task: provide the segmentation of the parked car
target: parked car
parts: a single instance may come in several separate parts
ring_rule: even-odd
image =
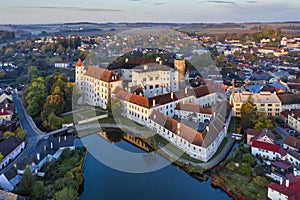
[[[296,133],[296,130],[292,129],[288,129],[288,133],[293,134],[291,133]]]
[[[289,128],[289,126],[285,124],[284,124],[279,125],[283,128]]]

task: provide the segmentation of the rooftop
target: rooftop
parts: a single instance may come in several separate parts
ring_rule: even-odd
[[[283,149],[278,145],[264,142],[258,141],[253,141],[252,143],[252,147],[258,148],[261,149],[267,150],[281,154],[283,156],[287,154],[285,150]]]
[[[281,185],[274,183],[269,184],[269,186],[268,187],[285,195],[288,196],[288,199],[293,200],[299,200],[300,194],[300,177],[293,177],[293,180],[292,178],[288,179],[290,180],[289,187],[286,187],[286,185]]]
[[[275,93],[266,92],[254,93],[255,94],[248,92],[243,92],[241,93],[239,92],[234,94],[234,102],[237,103],[245,103],[247,102],[249,97],[251,97],[252,102],[255,103],[281,103],[280,99],[278,97]]]
[[[19,138],[15,137],[8,137],[7,139],[1,142],[0,143],[0,151],[2,154],[4,158],[8,155],[16,148],[20,145],[21,145],[23,141]]]
[[[284,145],[285,144],[292,147],[297,149],[300,150],[300,139],[295,138],[297,137],[287,136],[284,141]]]
[[[98,79],[105,82],[111,82],[118,81],[122,78],[110,70],[105,69],[93,66],[89,66],[86,71],[85,74],[86,75],[93,78]]]
[[[283,106],[284,105],[295,104],[300,104],[300,94],[280,94],[279,93],[278,97],[281,101]]]

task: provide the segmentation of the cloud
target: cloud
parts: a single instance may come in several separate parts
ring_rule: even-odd
[[[250,1],[246,1],[246,3],[257,3],[259,1],[253,0],[248,0]]]
[[[37,7],[30,7],[32,8],[43,9],[50,10],[48,9],[59,10],[71,10],[80,11],[97,12],[120,12],[124,10],[117,9],[113,9],[97,8],[88,8],[80,7],[64,6],[39,6]]]
[[[136,2],[140,2],[142,0],[129,0],[127,1]]]
[[[153,3],[153,5],[159,5],[157,6],[161,5],[165,5],[167,3],[161,2],[156,2],[158,3]]]
[[[197,2],[201,4],[202,3],[210,3],[225,4],[231,4],[232,5],[237,3],[233,1],[229,1],[217,0],[206,0],[208,1]]]

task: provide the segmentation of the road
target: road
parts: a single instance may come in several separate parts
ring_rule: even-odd
[[[278,140],[279,144],[282,145],[284,140],[288,135],[289,137],[289,134],[286,129],[284,129],[279,126],[276,126],[272,129],[279,134],[282,138],[281,140]]]

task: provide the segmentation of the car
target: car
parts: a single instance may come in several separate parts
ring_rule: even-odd
[[[288,133],[292,134],[290,133],[295,133],[297,132],[293,129],[289,129],[288,132]]]
[[[284,124],[279,125],[283,128],[289,128],[289,126],[285,124]]]

